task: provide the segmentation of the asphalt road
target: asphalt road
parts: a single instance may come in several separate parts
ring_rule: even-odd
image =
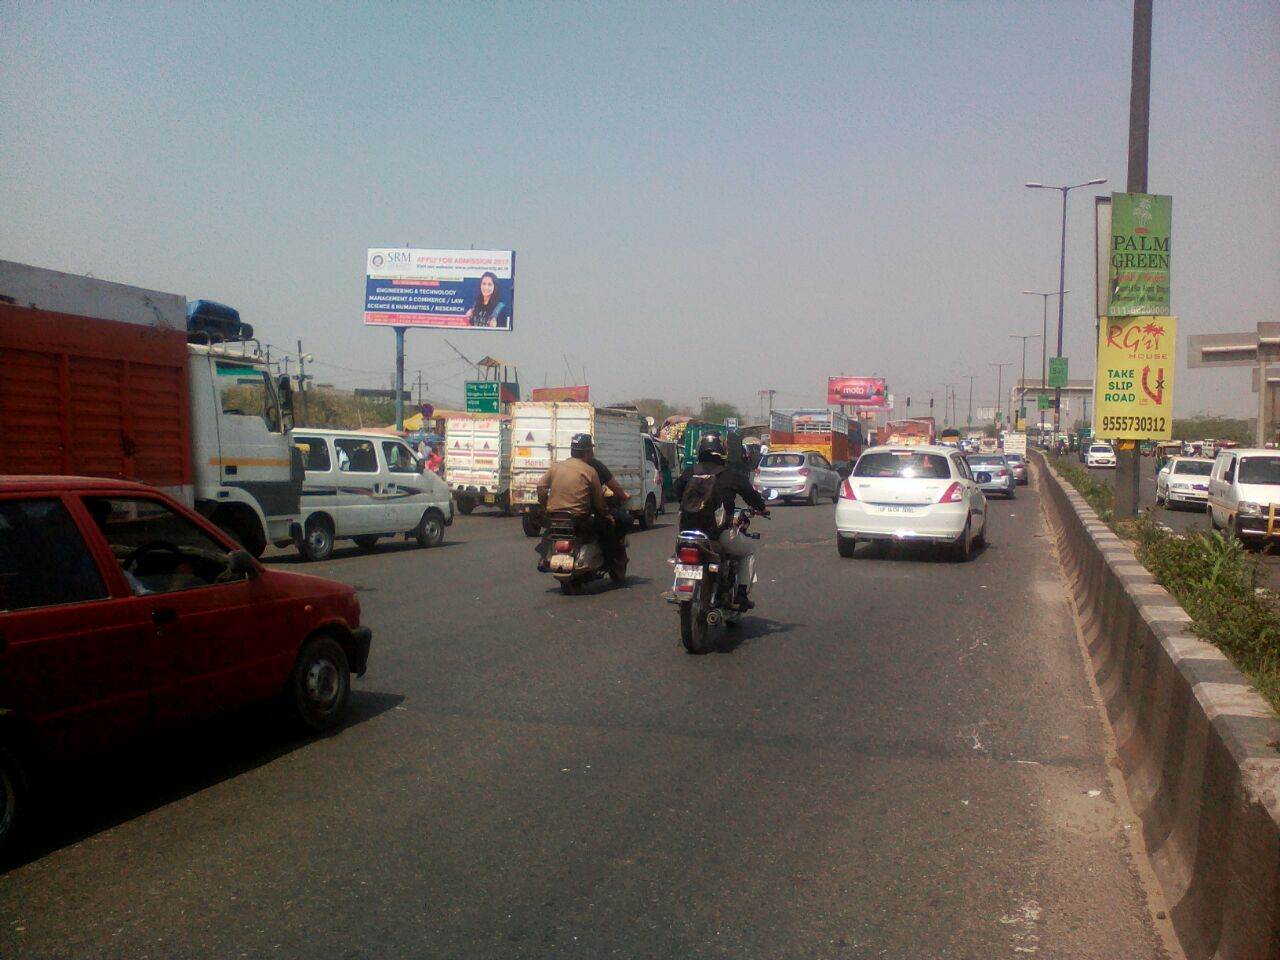
[[[674,526],[633,536],[631,583],[566,598],[540,573],[517,521],[480,513],[454,524],[443,549],[385,548],[370,556],[345,547],[330,563],[304,567],[284,557],[274,563],[356,584],[375,636],[370,673],[355,684],[352,722],[328,739],[290,740],[253,710],[69,774],[44,848],[0,878],[0,957],[390,957],[1067,958],[1071,960],[1164,957],[1128,837],[1136,832],[1112,794],[1104,732],[1034,492],[1023,487],[1015,502],[992,501],[990,546],[966,566],[937,560],[929,550],[896,548],[886,557],[837,558],[831,506],[778,508],[764,530],[756,608],[726,651],[692,658],[679,645],[675,609],[663,602]]]
[[[1156,462],[1154,457],[1144,457],[1140,459],[1141,469],[1139,492],[1139,505],[1141,509],[1150,509],[1157,520],[1176,532],[1201,530],[1208,531],[1210,527],[1209,515],[1205,510],[1183,505],[1159,506],[1155,504],[1155,486]],[[1261,585],[1280,591],[1280,552],[1273,544],[1256,553],[1260,564],[1262,576]],[[1114,487],[1115,469],[1089,468],[1089,473],[1101,482]],[[1068,462],[1074,465],[1083,466],[1072,453]]]

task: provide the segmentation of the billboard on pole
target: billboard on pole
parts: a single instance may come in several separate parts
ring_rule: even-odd
[[[886,408],[889,404],[885,378],[869,377],[828,377],[827,404],[845,404],[865,408]]]
[[[1094,392],[1093,431],[1098,438],[1133,440],[1170,440],[1172,425],[1172,395],[1176,342],[1176,318],[1169,316],[1126,318],[1101,318]]]
[[[457,329],[462,328],[511,331],[513,321],[514,251],[437,250],[399,248],[370,248],[367,252],[364,323],[370,325]]]
[[[1163,195],[1112,193],[1108,275],[1109,295],[1106,316],[1166,316],[1170,311],[1171,233],[1171,197]]]

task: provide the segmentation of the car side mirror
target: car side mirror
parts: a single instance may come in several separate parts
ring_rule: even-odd
[[[258,575],[258,570],[250,553],[243,549],[232,550],[228,557],[228,568],[230,572],[238,576],[245,576],[251,580]]]

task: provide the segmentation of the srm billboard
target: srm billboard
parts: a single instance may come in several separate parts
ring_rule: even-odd
[[[370,248],[367,253],[364,322],[369,325],[439,328],[467,328],[511,331],[513,321],[514,251],[438,250],[399,248]]]
[[[867,377],[829,377],[828,382],[827,404],[844,404],[864,408],[884,408],[888,406],[887,386],[885,378]]]

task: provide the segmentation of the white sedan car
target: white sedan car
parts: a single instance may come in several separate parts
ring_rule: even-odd
[[[1206,506],[1208,501],[1208,485],[1213,466],[1213,460],[1184,457],[1173,457],[1156,475],[1156,504],[1161,505],[1189,504],[1202,507]]]
[[[1113,468],[1117,465],[1115,451],[1109,443],[1092,443],[1087,450],[1085,460],[1086,467],[1109,467]]]
[[[968,561],[974,546],[985,544],[987,528],[987,501],[979,486],[989,475],[971,470],[960,450],[940,445],[901,447],[876,447],[862,454],[849,477],[842,484],[836,511],[837,548],[841,557],[853,557],[857,541],[926,541],[950,545],[955,560]]]

